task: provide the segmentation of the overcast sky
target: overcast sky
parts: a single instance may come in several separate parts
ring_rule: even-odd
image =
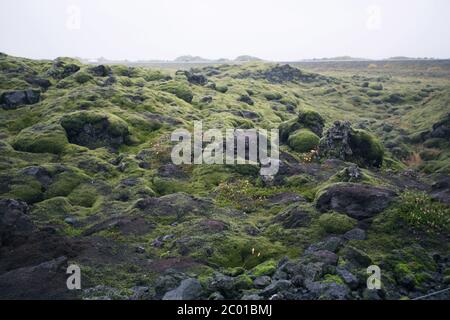
[[[60,56],[91,58],[105,57],[111,59],[172,59],[178,56],[188,54],[212,58],[232,58],[244,54],[253,55],[270,60],[291,60],[349,55],[356,57],[379,58],[400,56],[450,58],[450,1],[445,0],[275,0],[69,0],[0,0],[0,51],[13,55],[34,58],[54,58]]]

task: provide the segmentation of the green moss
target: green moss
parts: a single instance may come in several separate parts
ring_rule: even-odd
[[[187,187],[187,183],[184,181],[177,180],[173,179],[165,178],[154,177],[152,181],[154,187],[154,191],[160,195],[165,195],[180,192],[186,191]]]
[[[15,199],[22,200],[28,203],[33,203],[41,201],[43,198],[43,193],[41,184],[37,181],[29,178],[11,186],[11,190],[3,198],[10,198]]]
[[[209,238],[208,244],[212,246],[212,253],[205,257],[206,252],[200,251],[190,254],[195,258],[200,258],[205,259],[211,263],[219,266],[228,268],[235,267],[241,267],[249,270],[268,259],[277,258],[284,253],[283,249],[279,243],[271,242],[263,237],[251,237],[241,234],[234,235],[228,234],[215,235],[211,238]]]
[[[312,182],[312,180],[309,176],[301,174],[302,175],[297,175],[291,176],[286,178],[286,183],[288,186],[295,187],[301,187],[306,185],[307,184]]]
[[[253,280],[248,275],[242,274],[243,275],[239,275],[235,280],[235,285],[236,289],[241,290],[246,290],[252,288],[253,284]]]
[[[337,275],[330,274],[326,274],[323,278],[322,283],[335,283],[340,285],[344,285],[345,284],[342,278]]]
[[[296,151],[302,153],[309,152],[316,149],[320,141],[319,137],[309,130],[306,129],[302,129],[295,132],[289,136],[288,143],[291,148]]]
[[[280,100],[282,97],[282,95],[276,92],[267,92],[269,93],[265,93],[264,96],[267,100],[271,101],[276,100]]]
[[[71,204],[86,207],[92,207],[97,199],[98,197],[98,192],[96,188],[90,183],[86,183],[88,184],[82,184],[77,187],[69,194],[68,198]]]
[[[193,99],[193,94],[191,90],[188,85],[184,84],[183,82],[173,81],[169,81],[165,83],[160,85],[160,90],[168,92],[175,95],[177,97],[189,103],[191,103]]]
[[[315,111],[307,110],[303,110],[299,112],[297,117],[290,120],[282,123],[279,127],[280,133],[280,139],[282,142],[286,142],[292,133],[300,129],[308,129],[317,135],[321,135],[325,122],[321,115]]]
[[[92,76],[85,72],[77,72],[74,76],[75,81],[80,84],[83,84],[88,82],[93,79]]]
[[[57,222],[63,223],[63,220],[70,214],[74,212],[74,209],[71,204],[66,198],[62,197],[56,197],[51,199],[45,200],[34,205],[32,211],[33,218],[37,220],[42,223],[51,221],[54,222],[59,221]]]
[[[66,171],[59,174],[55,180],[49,187],[45,193],[46,199],[59,196],[67,196],[79,185],[83,182],[89,181],[89,177],[83,174],[79,171],[73,170],[75,171]]]
[[[217,85],[216,88],[217,91],[222,93],[226,93],[228,91],[228,87],[225,85]]]
[[[398,263],[395,267],[394,271],[397,281],[401,281],[407,278],[412,280],[415,287],[418,283],[418,281],[413,271],[412,271],[407,263]]]
[[[258,277],[259,276],[271,276],[276,270],[277,266],[277,262],[273,260],[268,260],[263,263],[258,265],[251,270],[251,272],[254,276]]]
[[[92,148],[107,146],[110,144],[115,146],[123,142],[129,142],[129,134],[130,136],[128,125],[124,120],[115,115],[106,112],[90,111],[82,111],[78,112],[75,112],[62,117],[61,124],[66,131],[70,142],[85,146]],[[86,126],[90,126],[88,132],[86,130]]]
[[[68,142],[65,132],[61,126],[56,124],[48,125],[39,124],[32,127],[22,130],[14,140],[13,139],[12,145],[16,150],[35,153],[49,153],[60,154],[64,149]]]
[[[384,153],[384,149],[381,143],[373,136],[367,132],[362,130],[354,130],[350,137],[350,146],[352,150],[353,154],[352,156],[355,161],[363,165],[375,166],[376,167],[381,167],[383,163]]]
[[[325,232],[335,234],[342,234],[352,229],[356,226],[356,220],[346,215],[335,213],[327,213],[329,214],[324,214],[320,216],[318,221],[320,226]]]

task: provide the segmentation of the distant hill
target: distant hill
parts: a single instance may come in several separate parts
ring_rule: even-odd
[[[401,56],[397,56],[395,57],[391,57],[385,60],[434,60],[434,58],[422,57],[423,58],[411,57]]]
[[[235,62],[242,62],[259,61],[263,61],[263,59],[256,57],[248,55],[241,55],[234,59]]]
[[[302,61],[368,61],[372,60],[372,59],[356,57],[346,56],[337,56],[339,57],[320,58],[306,59]]]
[[[175,59],[174,58],[174,62],[182,62],[186,63],[199,62],[208,62],[212,61],[211,59],[207,59],[199,56],[185,55],[184,56],[180,56]]]

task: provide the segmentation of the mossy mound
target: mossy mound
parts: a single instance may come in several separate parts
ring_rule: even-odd
[[[277,262],[274,260],[268,260],[258,265],[251,270],[252,274],[257,277],[262,276],[271,276],[276,271],[277,267]]]
[[[189,86],[181,82],[173,81],[169,81],[165,83],[160,85],[160,90],[173,94],[180,99],[181,99],[189,103],[191,103],[193,99],[193,94]]]
[[[74,78],[77,83],[82,84],[86,83],[93,79],[93,77],[89,74],[85,72],[81,72],[81,71],[74,75]]]
[[[303,153],[316,149],[319,144],[320,138],[315,134],[311,131],[307,129],[301,129],[290,135],[288,139],[288,145],[294,150],[298,152]]]
[[[65,78],[79,71],[80,70],[80,66],[79,61],[69,58],[57,58],[50,69],[48,70],[47,74],[55,79],[60,80]]]
[[[68,143],[68,139],[64,130],[59,124],[53,124],[49,125],[39,124],[32,127],[22,130],[14,140],[13,139],[12,145],[15,150],[36,153],[47,153],[60,154]]]
[[[381,143],[372,135],[366,131],[358,129],[353,129],[349,121],[336,121],[333,127],[331,127],[320,141],[319,150],[320,155],[327,158],[335,158],[356,163],[357,164],[364,167],[382,167],[384,156],[384,149]]]
[[[356,220],[348,216],[343,214],[333,213],[328,213],[320,216],[318,222],[320,226],[325,232],[335,234],[342,234],[352,229],[356,226]]]
[[[325,122],[319,113],[309,110],[305,110],[300,112],[296,118],[292,119],[281,124],[279,128],[280,132],[280,138],[282,142],[286,142],[291,134],[301,129],[308,129],[318,136],[322,136],[323,129]]]
[[[120,118],[112,114],[90,111],[82,111],[80,112],[76,112],[63,117],[61,120],[62,127],[66,130],[69,141],[71,143],[94,149],[102,147],[117,147],[128,142],[129,134],[128,124]]]
[[[365,131],[361,130],[354,130],[350,136],[350,147],[353,153],[353,159],[358,163],[362,163],[370,166],[379,167],[382,165],[384,156],[384,149],[381,143],[372,135]]]

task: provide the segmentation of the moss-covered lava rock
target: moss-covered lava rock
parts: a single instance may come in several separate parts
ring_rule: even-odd
[[[80,111],[64,116],[61,120],[61,126],[66,130],[69,142],[75,144],[93,149],[106,146],[116,148],[125,143],[126,143],[130,133],[126,122],[120,118],[112,114],[93,111]]]
[[[68,143],[66,133],[60,124],[38,124],[34,126],[23,130],[13,139],[12,145],[16,150],[37,153],[47,153],[60,154]]]
[[[288,141],[288,145],[294,150],[301,153],[309,152],[316,149],[320,142],[320,138],[315,134],[311,131],[307,129],[302,129],[295,132],[290,135]]]

